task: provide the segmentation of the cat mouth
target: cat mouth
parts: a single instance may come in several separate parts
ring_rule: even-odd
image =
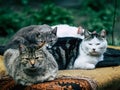
[[[32,71],[36,71],[39,70],[35,67],[31,67],[26,70]]]
[[[31,67],[26,69],[25,68],[24,72],[31,72],[31,73],[39,71],[37,70],[39,69],[35,67]]]
[[[90,52],[90,55],[94,56],[98,56],[100,54],[98,52],[94,51],[95,52]]]
[[[30,68],[24,70],[24,71],[27,75],[32,76],[33,76],[38,73],[38,68],[33,67],[35,68],[32,67]]]

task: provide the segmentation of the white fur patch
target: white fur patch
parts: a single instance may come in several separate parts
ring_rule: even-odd
[[[53,28],[57,27],[57,37],[74,37],[83,39],[84,37],[84,36],[77,33],[78,32],[78,28],[73,26],[70,26],[66,24],[59,24],[61,25],[56,25],[51,27]],[[83,30],[84,32],[84,29]]]

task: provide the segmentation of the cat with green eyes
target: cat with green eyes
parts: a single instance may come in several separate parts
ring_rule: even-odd
[[[50,54],[46,47],[47,47],[45,43],[46,42],[42,42],[42,43],[37,46],[38,45],[34,45],[24,46],[22,43],[19,47],[19,49],[9,49],[5,51],[4,56],[4,61],[6,68],[7,71],[10,76],[15,80],[17,84],[28,85],[30,85],[46,81],[54,80],[57,74],[58,68],[58,66],[52,54]]]

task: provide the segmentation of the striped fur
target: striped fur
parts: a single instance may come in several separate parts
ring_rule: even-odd
[[[13,78],[16,82],[16,83],[24,85],[30,85],[35,84],[41,82],[47,81],[54,80],[55,76],[56,77],[58,69],[58,66],[54,58],[48,51],[46,48],[46,46],[45,44],[42,48],[38,49],[34,49],[34,47],[30,48],[31,47],[25,47],[25,46],[21,48],[23,50],[13,49],[8,49],[4,54],[4,62],[9,75],[13,77]]]
[[[52,48],[49,49],[49,50],[55,58],[58,64],[60,70],[65,69],[72,69],[73,67],[74,61],[76,58],[79,52],[78,53],[78,48],[80,43],[82,40],[82,39],[70,37],[66,37],[64,38],[58,38],[58,39],[57,43],[54,44]]]

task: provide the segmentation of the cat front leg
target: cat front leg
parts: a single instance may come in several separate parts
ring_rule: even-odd
[[[82,63],[84,62],[78,62],[80,63],[75,63],[74,65],[74,69],[86,69],[90,70],[95,68],[95,65],[90,63],[84,63],[86,62]]]
[[[50,81],[55,79],[56,75],[53,75],[49,76],[47,80]]]
[[[86,63],[85,66],[86,64],[85,69],[95,69],[95,65],[93,64]]]

